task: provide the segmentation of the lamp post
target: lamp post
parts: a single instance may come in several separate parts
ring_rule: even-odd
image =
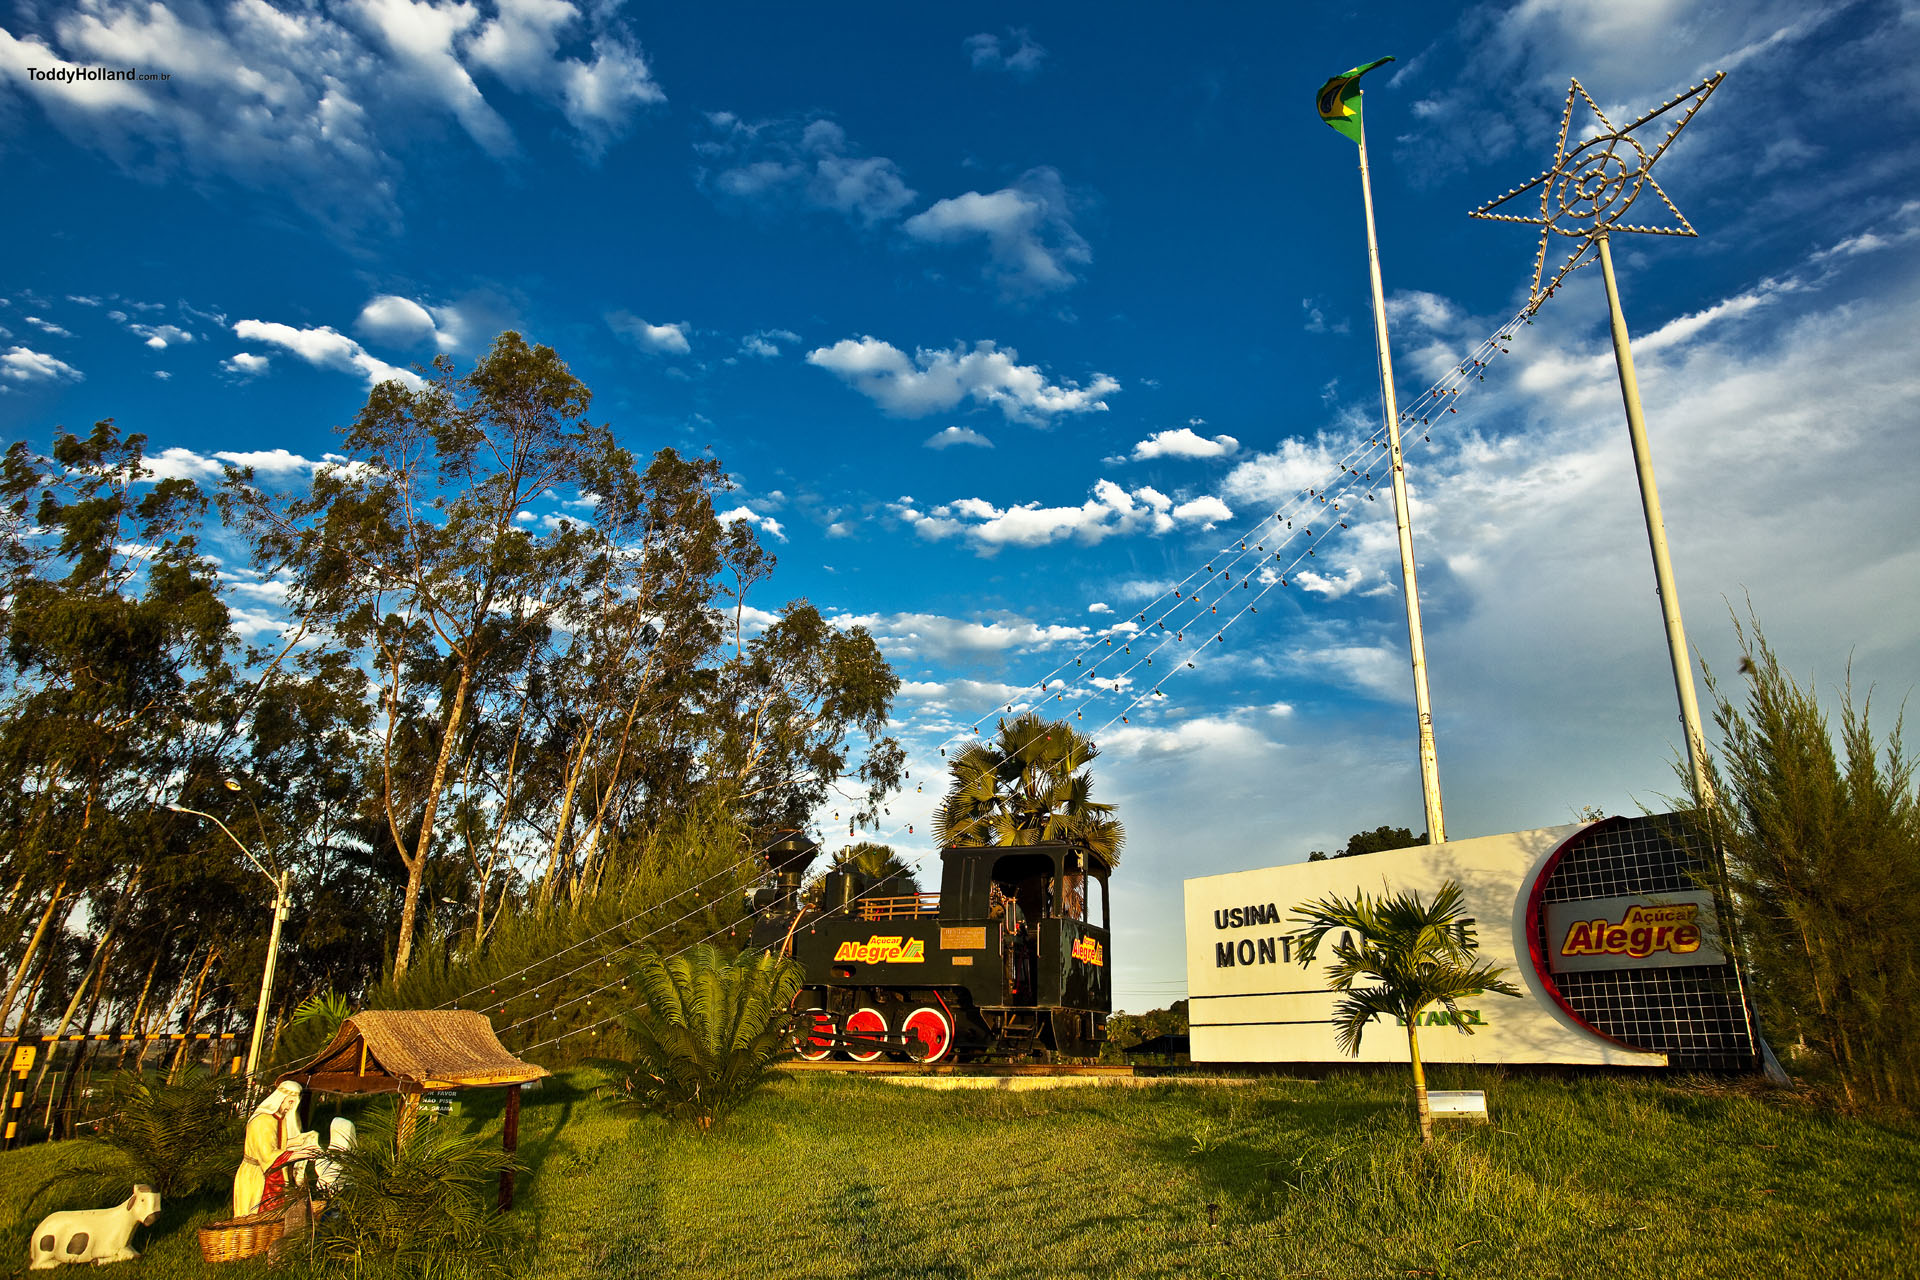
[[[171,802],[166,807],[172,811],[200,816],[214,822],[241,851],[251,864],[273,883],[276,889],[268,951],[264,967],[245,1071],[251,1086],[258,1064],[263,1033],[270,999],[283,923],[286,919],[290,871],[271,871],[216,815]],[[238,790],[238,785],[228,782],[230,789]]]

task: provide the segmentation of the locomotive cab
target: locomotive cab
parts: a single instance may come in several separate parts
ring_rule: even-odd
[[[1098,1052],[1111,1004],[1108,866],[1098,855],[1068,842],[1014,846],[960,846],[943,849],[940,893],[891,896],[853,874],[832,873],[817,903],[761,915],[755,945],[788,950],[807,972],[797,1007],[815,1013],[797,1045],[803,1058],[847,1057],[868,1062],[890,1054],[927,1062],[949,1057],[1089,1056]]]

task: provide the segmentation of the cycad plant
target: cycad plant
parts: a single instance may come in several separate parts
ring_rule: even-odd
[[[1464,918],[1464,899],[1458,884],[1448,881],[1427,904],[1418,894],[1404,891],[1377,899],[1360,890],[1349,900],[1333,895],[1294,907],[1293,915],[1308,926],[1297,936],[1299,963],[1311,964],[1327,935],[1338,932],[1328,976],[1332,987],[1343,994],[1335,1008],[1337,1043],[1350,1056],[1358,1053],[1366,1025],[1378,1016],[1391,1015],[1404,1023],[1408,1039],[1419,1127],[1423,1141],[1431,1141],[1431,1115],[1418,1035],[1420,1015],[1430,1005],[1439,1004],[1462,1033],[1472,1034],[1471,1025],[1459,1016],[1458,999],[1490,992],[1517,997],[1521,992],[1502,976],[1506,967],[1477,960],[1477,942],[1472,922]]]
[[[705,942],[672,957],[644,950],[631,966],[630,981],[645,1003],[619,1017],[637,1051],[635,1057],[612,1070],[610,1080],[628,1102],[704,1131],[744,1102],[766,1082],[768,1065],[791,1051],[787,1011],[802,981],[802,969],[790,959],[769,953],[733,956]]]
[[[380,1262],[385,1273],[408,1276],[502,1275],[512,1271],[514,1236],[509,1220],[495,1211],[501,1172],[519,1168],[513,1157],[500,1150],[496,1135],[462,1132],[448,1120],[401,1125],[396,1104],[376,1108],[361,1119],[355,1145],[335,1156],[340,1168],[328,1197],[327,1210],[316,1226],[307,1260],[318,1274],[359,1272],[371,1262]]]
[[[129,1184],[147,1183],[159,1193],[163,1203],[218,1186],[231,1176],[241,1144],[241,1123],[234,1109],[235,1080],[192,1067],[170,1084],[129,1072],[117,1073],[103,1087],[108,1109],[96,1140],[86,1145],[84,1155],[41,1186],[32,1199],[58,1187],[77,1203],[125,1195]]]
[[[942,845],[1024,845],[1063,840],[1079,844],[1114,867],[1124,841],[1124,827],[1111,817],[1113,806],[1091,801],[1092,780],[1089,765],[1100,754],[1097,745],[1066,722],[1049,721],[1030,711],[1010,720],[1000,720],[993,740],[971,744],[950,761],[951,788],[933,815],[934,838]]]

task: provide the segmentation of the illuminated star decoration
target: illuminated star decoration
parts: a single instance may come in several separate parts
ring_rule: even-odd
[[[1650,173],[1652,167],[1725,76],[1720,71],[1620,129],[1611,122],[1576,78],[1571,81],[1553,164],[1538,177],[1471,212],[1471,217],[1540,225],[1542,229],[1529,307],[1535,311],[1569,272],[1584,264],[1598,237],[1612,230],[1663,235],[1694,236],[1698,234]],[[1628,225],[1618,221],[1647,187],[1658,196],[1678,226]],[[1576,99],[1584,100],[1604,130],[1569,150],[1567,142]],[[1542,283],[1550,238],[1553,232],[1583,241],[1543,288]],[[1635,130],[1685,104],[1685,111],[1650,152],[1633,135]],[[1492,211],[1538,187],[1540,191],[1540,213],[1535,217]]]

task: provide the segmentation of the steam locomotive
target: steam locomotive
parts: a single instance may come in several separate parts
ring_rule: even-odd
[[[1111,968],[1107,886],[1110,869],[1100,857],[1077,845],[959,846],[942,849],[941,892],[885,896],[888,889],[851,870],[826,874],[817,901],[802,899],[803,875],[820,848],[796,833],[768,848],[769,884],[755,892],[754,947],[788,952],[805,968],[805,984],[796,1000],[795,1050],[802,1060],[942,1062],[1091,1056],[1098,1053],[1111,1007]]]

